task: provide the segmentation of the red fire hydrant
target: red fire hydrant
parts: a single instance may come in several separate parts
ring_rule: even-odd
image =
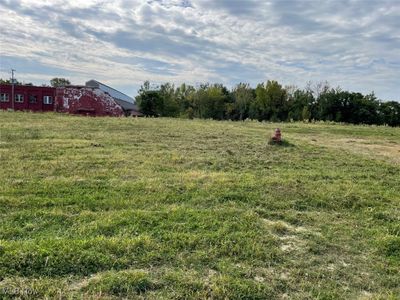
[[[279,128],[276,128],[273,136],[272,137],[272,141],[276,143],[281,143],[281,132]]]

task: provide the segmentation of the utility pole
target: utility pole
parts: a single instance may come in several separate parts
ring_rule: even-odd
[[[15,99],[14,92],[14,84],[15,86],[14,77],[14,72],[17,70],[11,69],[12,77],[11,79],[12,83],[11,81],[12,85],[12,94],[11,96],[12,100],[11,104],[12,102],[12,110],[14,110],[14,99],[15,101],[14,97]]]

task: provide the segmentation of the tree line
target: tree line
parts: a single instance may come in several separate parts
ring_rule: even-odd
[[[66,86],[71,84],[71,83],[68,79],[55,77],[50,80],[50,85],[52,87],[61,87]],[[29,82],[21,82],[16,79],[14,79],[14,84],[17,85],[22,85],[33,86],[33,84]],[[12,84],[12,83],[11,79],[4,79],[0,78],[0,84]],[[44,87],[50,86],[46,84],[42,84],[43,88]]]
[[[326,82],[321,82],[316,84],[308,83],[306,87],[302,89],[294,86],[283,86],[276,81],[270,80],[265,83],[258,84],[255,89],[246,83],[239,83],[230,90],[222,84],[202,84],[197,87],[185,84],[176,87],[170,83],[165,83],[158,86],[151,85],[148,80],[141,86],[136,97],[136,102],[141,112],[147,116],[197,118],[224,120],[239,120],[252,119],[262,121],[310,121],[317,120],[341,122],[356,124],[375,124],[379,125],[386,124],[390,126],[400,126],[400,103],[395,101],[381,101],[372,93],[366,95],[356,92],[345,91],[339,87],[333,88]]]
[[[316,120],[342,122],[356,124],[370,124],[396,126],[400,126],[400,103],[395,101],[381,101],[372,93],[366,95],[356,92],[345,91],[338,87],[334,88],[330,86],[328,82],[321,82],[314,84],[310,82],[302,89],[295,86],[283,86],[276,81],[271,80],[258,84],[255,89],[246,83],[239,83],[230,90],[222,84],[201,84],[196,87],[184,83],[177,87],[170,83],[165,83],[158,86],[151,85],[149,81],[144,82],[135,99],[141,112],[147,116],[199,118],[222,120],[239,120],[252,119],[262,121],[311,121]],[[54,78],[50,80],[51,87],[57,87],[69,85],[70,81],[64,78]],[[0,84],[11,84],[10,80],[0,79]],[[15,79],[15,84],[33,85],[31,83],[21,83]]]

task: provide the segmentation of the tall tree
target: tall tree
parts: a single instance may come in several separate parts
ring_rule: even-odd
[[[149,116],[161,116],[163,111],[163,101],[161,97],[159,88],[150,88],[150,82],[146,81],[140,88],[136,97],[136,102],[140,110],[144,115]]]
[[[379,109],[380,113],[380,123],[382,124],[386,124],[390,126],[400,126],[400,103],[395,101],[389,101],[387,102],[382,102]]]
[[[311,116],[311,108],[313,104],[314,99],[312,93],[306,90],[295,89],[290,95],[288,95],[289,99],[288,108],[289,108],[288,117],[289,119],[293,119],[294,121],[305,120],[309,120]]]
[[[179,115],[179,105],[178,100],[176,96],[174,85],[169,83],[165,83],[160,86],[160,96],[163,102],[161,114],[161,116],[171,117],[175,117]]]
[[[286,91],[277,81],[271,80],[273,81],[268,80],[267,83],[258,85],[255,91],[256,99],[251,110],[252,116],[260,120],[283,121],[287,119],[288,113],[288,99]]]
[[[201,118],[210,118],[222,120],[225,116],[225,103],[228,99],[229,92],[223,85],[219,84],[212,84],[214,85],[206,84],[202,84],[197,90],[193,98],[193,108],[195,116]]]
[[[238,114],[237,119],[242,120],[248,118],[249,114],[249,111],[251,103],[253,102],[255,98],[254,91],[250,86],[249,84],[242,83],[238,83],[240,84],[236,85],[232,92],[232,95],[234,100],[235,106],[235,110]]]
[[[190,118],[194,118],[193,102],[194,94],[196,93],[196,89],[192,86],[184,83],[179,87],[177,88],[175,92],[175,96],[179,105],[179,109],[181,117],[182,116],[186,116]]]

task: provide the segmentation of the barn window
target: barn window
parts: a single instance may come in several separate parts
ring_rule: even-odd
[[[50,96],[44,96],[43,99],[43,103],[46,104],[52,104],[52,97]]]
[[[3,102],[9,102],[9,94],[5,93],[1,93],[0,96],[0,101]]]
[[[15,97],[15,102],[22,103],[24,102],[24,95],[22,94],[16,94]]]
[[[35,95],[30,95],[29,98],[29,103],[37,103],[37,96]]]

